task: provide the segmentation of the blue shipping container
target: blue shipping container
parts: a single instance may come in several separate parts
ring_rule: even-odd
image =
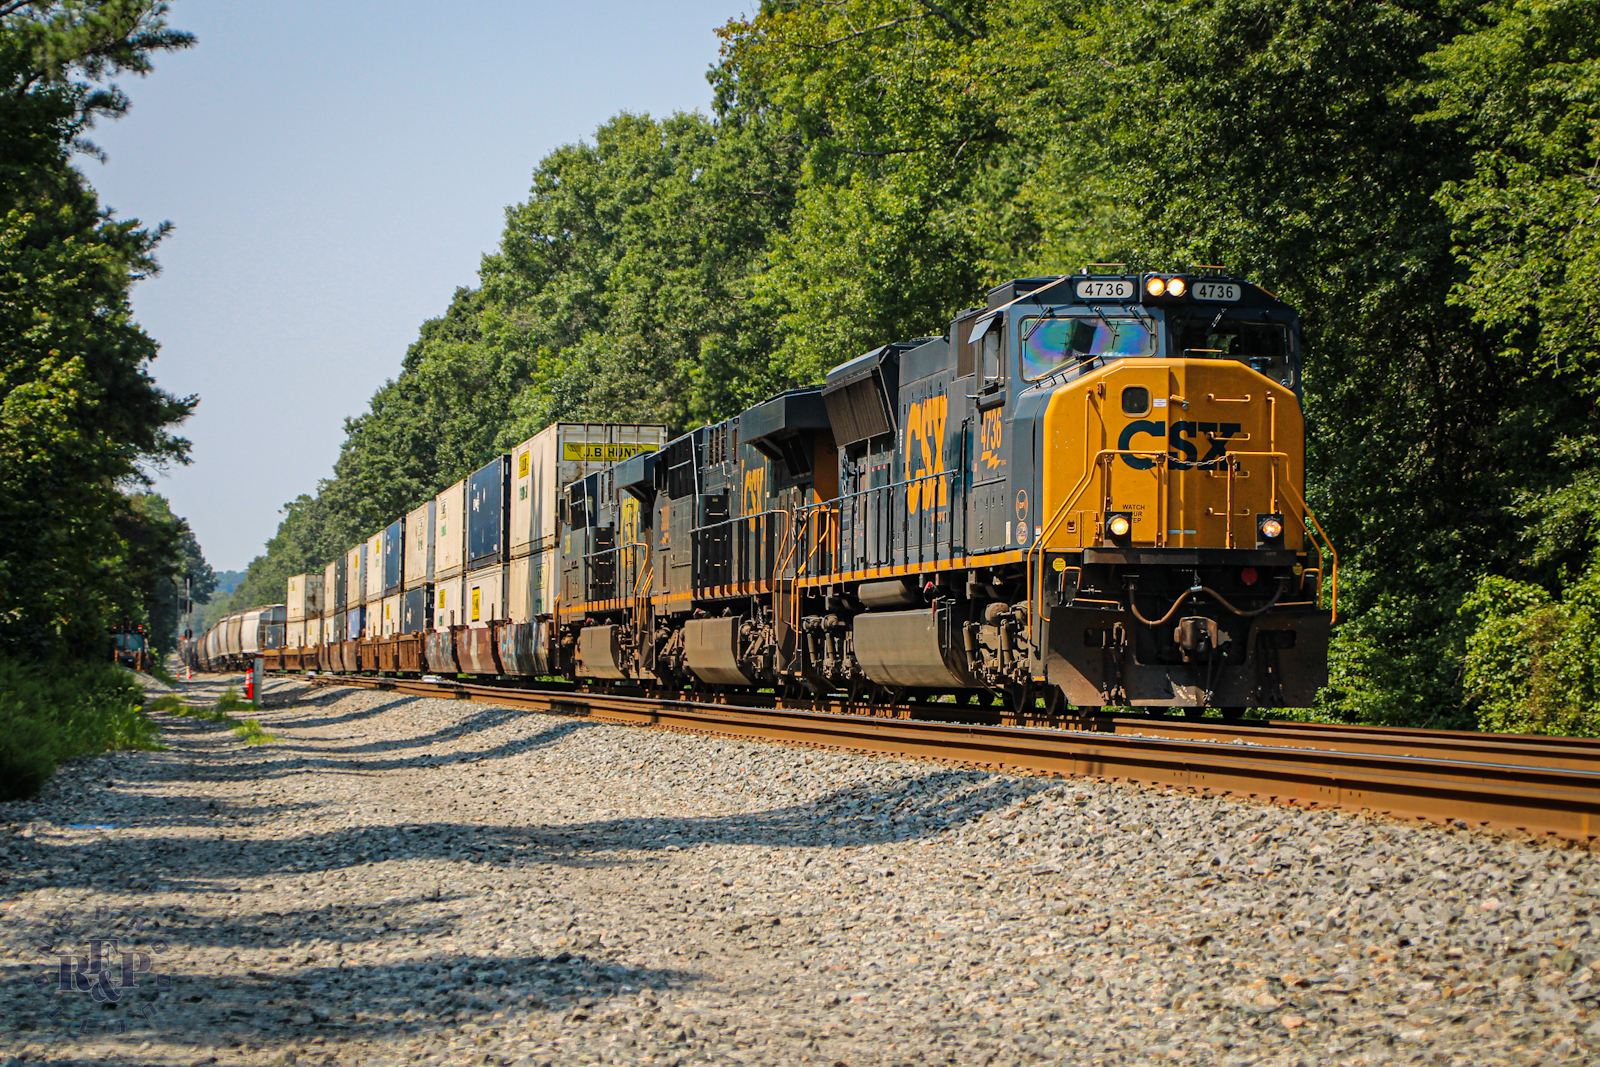
[[[510,481],[510,455],[500,455],[469,477],[467,487],[467,570],[502,562],[507,541],[509,514],[507,503]]]
[[[400,591],[403,576],[404,520],[399,518],[384,530],[382,542],[384,596],[392,596]]]

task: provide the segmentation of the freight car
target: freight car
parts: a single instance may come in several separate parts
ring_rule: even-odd
[[[195,641],[194,666],[200,670],[210,672],[238,671],[248,669],[256,657],[270,654],[275,655],[284,644],[287,612],[285,603],[234,612],[218,621]]]
[[[1210,269],[1180,273],[1106,273],[1014,280],[991,291],[987,305],[958,313],[945,335],[887,344],[831,370],[822,385],[788,392],[667,442],[657,428],[591,426],[577,436],[558,426],[494,460],[396,523],[395,557],[383,533],[325,571],[323,642],[301,646],[301,663],[329,670],[517,676],[556,674],[587,684],[837,694],[874,706],[935,697],[1004,704],[1023,717],[1112,705],[1194,709],[1305,706],[1325,682],[1328,632],[1337,604],[1337,559],[1305,501],[1300,333],[1296,311],[1257,286]],[[426,575],[405,548],[405,530],[431,529]],[[365,569],[379,555],[406,561],[375,581]],[[548,459],[563,448],[589,462],[579,474]],[[425,609],[408,610],[412,589],[428,589]]]
[[[267,669],[418,674],[427,672],[533,676],[548,674],[558,550],[558,504],[564,485],[625,458],[659,449],[667,438],[665,425],[558,423],[546,428],[387,525],[327,565],[320,575],[304,574],[289,578],[289,641],[280,653],[268,658]]]

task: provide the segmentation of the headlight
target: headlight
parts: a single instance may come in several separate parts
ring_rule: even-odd
[[[1283,532],[1283,523],[1279,520],[1275,518],[1267,518],[1262,521],[1260,528],[1261,533],[1264,538],[1274,540],[1282,536]]]
[[[1125,516],[1121,515],[1116,515],[1109,520],[1108,527],[1110,534],[1115,537],[1124,537],[1129,533],[1131,526],[1129,519]]]
[[[1187,288],[1185,279],[1179,277],[1168,280],[1166,288],[1167,294],[1176,297],[1181,297],[1185,293]]]
[[[1166,292],[1166,283],[1164,279],[1157,277],[1150,277],[1145,284],[1148,295],[1160,297]]]

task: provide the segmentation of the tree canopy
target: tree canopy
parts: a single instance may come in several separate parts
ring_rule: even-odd
[[[157,270],[152,250],[166,229],[111,217],[72,162],[73,153],[93,149],[84,138],[95,121],[124,113],[127,98],[102,80],[121,73],[144,74],[157,53],[187,46],[192,39],[167,27],[165,4],[143,0],[11,0],[0,8],[0,493],[0,651],[39,654],[88,649],[107,627],[127,620],[146,624],[149,582],[180,567],[182,536],[169,512],[160,517],[137,497],[153,468],[187,459],[188,443],[171,431],[194,407],[195,399],[174,397],[157,386],[149,370],[158,346],[133,320],[128,299],[132,284]]]

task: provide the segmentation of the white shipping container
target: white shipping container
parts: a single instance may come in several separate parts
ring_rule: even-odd
[[[305,620],[287,621],[284,647],[292,649],[305,647],[305,642],[307,624]]]
[[[318,647],[322,642],[322,638],[324,623],[323,618],[319,616],[314,618],[310,618],[305,621],[305,647],[310,648]]]
[[[363,543],[350,549],[346,554],[347,592],[346,609],[363,605],[365,601],[365,588],[367,557],[367,545]]]
[[[336,603],[336,587],[338,571],[340,560],[336,559],[328,564],[323,570],[323,587],[324,593],[322,607],[323,613],[331,613],[343,607],[342,603]]]
[[[364,580],[367,605],[377,605],[383,599],[384,589],[383,544],[383,530],[369,537],[366,543],[366,574]]]
[[[450,579],[436,580],[434,595],[434,630],[447,631],[451,626],[465,624],[462,597],[464,582],[462,577],[458,576]]]
[[[299,574],[287,578],[286,596],[287,616],[290,623],[303,622],[305,615],[305,591],[308,574]]]
[[[557,535],[559,494],[567,485],[596,470],[602,469],[642,452],[658,451],[665,443],[667,431],[665,425],[629,424],[554,423],[512,450],[509,555],[513,558],[554,545]]]
[[[504,619],[506,574],[506,565],[497,565],[468,573],[464,578],[463,601],[466,625],[473,628],[487,627],[491,621]]]
[[[400,633],[401,613],[401,595],[397,594],[382,599],[381,614],[378,631],[380,636],[385,637],[395,636]]]
[[[466,483],[464,478],[437,495],[435,502],[434,531],[435,578],[458,576],[464,566],[466,525],[465,520]]]
[[[290,622],[319,618],[322,610],[322,591],[324,584],[323,576],[319,574],[303,574],[290,577],[287,584],[287,617]]]
[[[535,621],[540,615],[553,615],[555,608],[555,598],[559,588],[559,579],[556,550],[552,547],[535,550],[532,554],[513,559],[508,566],[507,595],[508,618],[514,622],[525,623]]]
[[[409,512],[406,518],[405,539],[404,588],[413,589],[432,581],[434,574],[435,559],[434,544],[436,501],[430,501],[424,505]]]

